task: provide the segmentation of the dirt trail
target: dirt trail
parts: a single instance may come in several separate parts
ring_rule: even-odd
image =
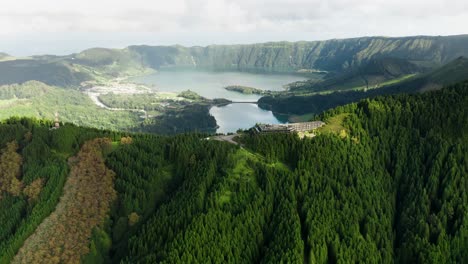
[[[234,139],[236,136],[240,136],[238,134],[235,134],[231,135],[226,135],[216,136],[212,137],[213,140],[222,141],[223,141],[236,145],[240,144],[238,142],[234,141]]]

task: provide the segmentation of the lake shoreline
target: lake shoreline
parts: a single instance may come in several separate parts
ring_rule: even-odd
[[[216,129],[218,133],[224,133],[235,132],[238,128],[247,129],[254,126],[257,123],[268,123],[275,124],[289,122],[284,118],[277,117],[273,112],[263,109],[258,106],[258,101],[262,96],[285,90],[284,86],[290,83],[298,81],[305,78],[300,76],[287,74],[265,74],[253,73],[216,71],[218,72],[206,71],[195,71],[191,70],[183,71],[170,71],[162,70],[155,73],[125,79],[125,82],[130,82],[147,87],[153,93],[167,92],[177,94],[188,89],[211,101],[208,110],[208,114],[213,116],[218,127]],[[215,100],[218,98],[224,98],[229,101]]]
[[[210,115],[214,117],[218,126],[216,133],[224,133],[222,134],[233,133],[240,129],[248,129],[254,126],[258,123],[278,124],[285,123],[280,120],[270,111],[261,109],[257,104],[251,103],[239,103],[233,102],[223,106],[212,106],[209,110]]]
[[[303,76],[280,74],[282,75],[274,74],[246,73],[242,72],[233,72],[193,71],[171,71],[161,70],[156,73],[130,78],[126,80],[136,83],[143,84],[149,87],[154,91],[180,92],[189,89],[208,99],[223,98],[233,101],[256,101],[266,94],[278,91],[285,91],[284,85],[294,82],[307,79]],[[230,86],[237,86],[254,87],[260,91],[265,91],[265,94],[250,94],[240,93],[236,91],[229,91],[224,88]]]

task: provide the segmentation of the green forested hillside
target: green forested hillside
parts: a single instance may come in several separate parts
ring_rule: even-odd
[[[258,147],[264,146],[263,154],[289,161],[299,174],[297,180],[302,188],[305,201],[306,225],[309,230],[308,242],[315,260],[329,262],[359,261],[358,257],[363,257],[360,262],[441,263],[459,263],[467,261],[467,197],[464,190],[468,187],[467,138],[466,129],[468,117],[466,109],[468,87],[466,83],[439,92],[410,96],[405,95],[366,100],[356,104],[338,108],[323,115],[326,120],[335,115],[345,113],[349,114],[343,124],[348,135],[341,140],[334,136],[330,137],[325,134],[310,141],[309,145],[296,140],[288,141],[280,140],[279,136],[251,138],[250,142],[258,152]],[[277,144],[273,149],[271,142]]]
[[[372,59],[367,63],[361,66],[352,68],[341,73],[331,74],[323,80],[311,80],[294,83],[288,85],[290,92],[301,93],[340,91],[356,89],[369,89],[374,88],[393,82],[397,82],[408,78],[424,71],[425,69],[405,60],[385,57],[385,58]]]
[[[46,61],[40,60],[26,59],[24,60],[14,60],[0,61],[0,85],[9,84],[18,84],[33,80],[42,82],[50,85],[63,86],[67,87],[70,86],[79,86],[81,82],[93,79],[88,73],[75,70],[70,64],[60,61]]]
[[[315,138],[299,139],[295,134],[243,135],[240,139],[244,147],[207,139],[205,134],[188,134],[169,137],[143,134],[126,134],[94,130],[66,125],[57,130],[48,130],[52,123],[27,119],[11,119],[0,124],[0,209],[0,237],[0,263],[17,262],[26,259],[34,259],[39,263],[62,262],[80,257],[82,263],[209,263],[347,263],[351,262],[384,263],[466,263],[468,259],[468,136],[468,83],[463,83],[440,90],[421,94],[388,96],[365,100],[325,112],[319,118],[340,130],[323,128]],[[56,230],[49,223],[63,216],[67,219],[66,233],[61,227]],[[106,182],[100,189],[106,192],[87,191],[86,186]],[[47,238],[50,243],[37,244],[38,236]],[[91,221],[89,225],[82,225],[77,219]],[[41,250],[29,250],[39,244]],[[81,172],[88,176],[80,180]],[[73,239],[63,240],[64,234]],[[38,228],[38,234],[30,236]]]
[[[63,89],[59,87],[49,86],[43,83],[34,81],[29,81],[20,85],[16,84],[0,86],[0,120],[8,119],[13,116],[30,117],[34,118],[53,119],[55,112],[58,112],[62,121],[67,122],[74,123],[78,125],[117,130],[130,130],[142,122],[142,119],[138,117],[139,113],[135,113],[126,111],[112,111],[99,107],[92,102],[87,95],[78,91],[70,89]]]
[[[68,125],[64,126],[59,130],[48,130],[53,123],[28,119],[20,119],[14,118],[3,122],[0,126],[0,181],[2,186],[0,196],[0,219],[2,223],[0,227],[0,263],[9,263],[26,240],[46,217],[54,211],[57,203],[62,195],[62,189],[67,178],[69,170],[67,163],[67,158],[74,155],[84,141],[99,136],[110,136],[110,133]],[[43,261],[50,263],[50,259]]]
[[[210,105],[226,102],[221,100],[207,100],[203,98],[197,98],[197,94],[185,92],[178,95],[173,95],[172,99],[167,99],[155,94],[118,95],[112,94],[103,95],[99,98],[108,106],[115,109],[106,109],[98,106],[84,93],[71,89],[63,89],[59,87],[49,86],[43,83],[34,81],[29,81],[22,84],[0,85],[0,121],[15,116],[50,119],[54,118],[54,113],[58,111],[60,120],[82,126],[125,131],[171,134],[192,131],[214,132],[216,128],[216,120],[209,113]],[[191,97],[182,101],[181,97]]]
[[[150,73],[151,71],[147,66],[142,64],[140,55],[128,49],[119,50],[117,49],[93,48],[81,52],[77,54],[73,54],[65,58],[68,62],[73,64],[91,68],[103,75],[111,77],[130,76],[140,75]]]
[[[194,67],[248,71],[265,71],[288,72],[304,69],[313,69],[325,71],[339,72],[354,67],[364,65],[373,59],[388,57],[404,59],[420,64],[433,67],[444,64],[460,56],[468,56],[468,35],[437,37],[423,36],[391,38],[383,37],[365,37],[359,38],[304,42],[277,42],[243,45],[213,45],[205,47],[159,46],[130,46],[128,49],[141,55],[143,62],[151,67]]]
[[[462,56],[442,67],[434,70],[420,77],[420,81],[424,83],[421,89],[422,91],[435,89],[440,88],[445,85],[458,82],[467,78],[468,74],[468,58]],[[405,83],[405,85],[409,86],[413,85],[414,87],[416,83]],[[414,81],[418,83],[418,80]]]
[[[0,85],[9,84],[21,84],[25,82],[34,80],[54,86],[58,86],[68,88],[78,88],[83,86],[83,82],[91,81],[104,82],[113,78],[140,75],[152,72],[152,70],[142,65],[138,54],[129,52],[126,50],[98,49],[90,49],[77,54],[73,54],[68,56],[56,56],[52,55],[34,56],[27,58],[14,58],[7,55],[0,55]]]
[[[303,114],[312,113],[317,114],[328,109],[353,102],[356,102],[365,98],[372,98],[381,95],[385,95],[405,93],[413,93],[439,89],[444,86],[467,80],[468,78],[468,59],[464,57],[460,57],[447,64],[428,72],[406,78],[402,80],[392,81],[379,87],[370,87],[362,86],[352,90],[320,93],[310,93],[307,89],[289,92],[285,92],[274,95],[262,97],[258,102],[260,107],[271,110],[276,113],[291,114]],[[327,89],[333,90],[335,86],[345,85],[349,86],[349,81],[339,82],[339,78],[324,82],[332,84]]]
[[[349,39],[337,39],[322,41],[280,42],[240,45],[212,45],[204,47],[164,46],[130,46],[124,49],[92,48],[79,53],[66,56],[34,56],[28,59],[15,59],[3,62],[0,56],[0,84],[20,83],[31,80],[41,81],[50,85],[65,86],[78,86],[81,82],[91,80],[104,81],[110,78],[140,75],[164,68],[190,68],[220,70],[264,72],[324,72],[341,73],[354,70],[373,62],[388,58],[408,61],[410,65],[415,64],[422,67],[433,68],[447,63],[461,56],[468,56],[468,36],[463,34],[458,36],[442,36],[386,37],[365,37]],[[391,63],[397,65],[400,70],[402,63]],[[383,64],[371,66],[376,69]]]

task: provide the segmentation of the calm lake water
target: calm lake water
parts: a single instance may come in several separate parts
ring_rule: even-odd
[[[216,120],[219,127],[216,133],[223,133],[236,132],[239,128],[243,129],[247,129],[253,127],[257,123],[263,123],[276,124],[281,123],[273,114],[271,111],[264,110],[260,108],[255,104],[235,103],[220,107],[215,106],[210,109],[210,114],[215,117]]]
[[[304,80],[307,78],[295,75],[273,74],[257,74],[241,72],[219,72],[197,71],[162,71],[157,73],[132,79],[132,81],[152,85],[156,91],[171,92],[179,92],[187,90],[191,90],[202,96],[210,99],[217,98],[223,98],[228,99],[234,102],[239,101],[256,101],[262,96],[256,95],[247,95],[225,90],[224,87],[231,85],[243,85],[265,90],[279,91],[284,90],[283,85],[297,81]],[[219,107],[211,107],[210,112],[215,118],[219,127],[217,131],[219,133],[235,132],[239,128],[245,129],[253,126],[257,123],[270,123],[274,124],[281,123],[273,114],[272,112],[261,109],[255,104],[230,104],[230,105]]]
[[[256,95],[247,95],[225,90],[224,87],[232,85],[239,85],[252,87],[265,90],[279,91],[284,90],[283,85],[293,82],[307,79],[296,75],[262,74],[257,74],[241,72],[219,72],[197,71],[162,71],[154,74],[133,78],[132,81],[153,85],[157,91],[176,92],[184,91],[189,89],[204,97],[211,99],[216,98],[224,98],[233,101],[257,101],[262,96]]]

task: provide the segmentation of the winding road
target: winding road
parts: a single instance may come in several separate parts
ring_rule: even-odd
[[[96,105],[102,108],[113,111],[124,111],[139,112],[143,114],[143,115],[139,117],[145,119],[149,117],[148,116],[147,111],[143,109],[135,109],[117,108],[113,108],[106,105],[99,99],[100,93],[87,91],[85,92]]]

